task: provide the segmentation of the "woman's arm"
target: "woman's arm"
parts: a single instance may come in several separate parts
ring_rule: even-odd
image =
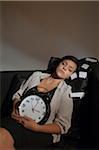
[[[20,103],[21,97],[25,89],[28,85],[27,83],[29,79],[28,79],[26,83],[25,84],[25,79],[20,86],[20,88],[16,91],[17,92],[13,94],[15,95],[12,96],[13,103],[13,107],[11,115],[12,118],[17,120],[19,117],[19,113],[17,108],[19,101]]]
[[[73,99],[69,97],[69,96],[71,92],[71,88],[69,85],[67,88],[63,89],[60,90],[64,91],[61,98],[59,109],[57,113],[56,117],[54,121],[56,123],[60,126],[61,130],[61,134],[67,133],[69,128],[70,128],[71,124],[71,121],[73,109]]]
[[[24,127],[36,132],[41,132],[46,133],[57,134],[61,133],[61,130],[59,125],[55,123],[40,125],[38,124],[34,121],[32,121],[34,120],[26,116],[25,117],[21,117],[21,121],[20,122]]]
[[[58,124],[54,123],[50,124],[48,124],[40,125],[38,128],[39,133],[40,132],[49,133],[56,134],[60,134],[61,132],[60,126]]]
[[[36,86],[39,81],[37,80],[39,80],[39,76],[43,73],[39,71],[35,71],[37,72],[33,72],[33,73],[28,79],[23,81],[20,87],[17,92],[13,95],[12,100],[18,99],[19,101],[20,99],[20,98],[22,95],[25,89],[26,90],[27,89],[28,91],[28,89],[33,87],[35,84]]]
[[[16,107],[16,106],[19,101],[19,99],[14,99],[13,103],[12,114],[11,112],[11,117],[16,120],[19,120],[19,116],[20,118],[18,110]]]

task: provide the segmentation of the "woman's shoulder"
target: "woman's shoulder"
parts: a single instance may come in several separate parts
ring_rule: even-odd
[[[67,85],[66,81],[63,81],[62,88],[63,89],[67,91],[71,91],[72,87],[68,84]]]

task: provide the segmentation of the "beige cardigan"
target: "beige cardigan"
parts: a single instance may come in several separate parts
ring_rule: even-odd
[[[59,142],[60,141],[60,137],[62,133],[63,134],[67,133],[69,128],[70,128],[71,124],[71,120],[73,109],[73,102],[72,98],[69,97],[69,96],[71,92],[71,87],[68,85],[67,85],[65,81],[61,81],[56,90],[53,96],[50,104],[51,106],[51,111],[50,116],[47,122],[46,123],[46,124],[55,122],[59,125],[61,129],[61,134],[53,134],[52,133],[53,137],[53,143]],[[31,88],[38,85],[40,82],[40,80],[49,76],[51,75],[47,73],[43,73],[39,71],[36,72],[34,72],[25,83],[24,85],[24,83],[21,85],[19,90],[13,95],[12,100],[14,100],[16,98],[20,100],[20,97],[26,88],[30,89]]]

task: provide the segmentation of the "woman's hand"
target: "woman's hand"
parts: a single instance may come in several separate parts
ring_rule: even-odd
[[[17,105],[19,101],[17,100],[16,99],[13,103],[13,110],[11,114],[11,117],[17,121],[20,122],[21,116],[20,117],[17,107],[16,109],[16,105]]]
[[[11,117],[16,120],[19,120],[20,116],[18,110],[14,108],[13,109],[13,110],[11,114]]]
[[[35,122],[32,118],[25,116],[23,117],[21,117],[21,122],[20,122],[24,127],[33,131],[38,131],[38,130],[40,126],[40,125]]]

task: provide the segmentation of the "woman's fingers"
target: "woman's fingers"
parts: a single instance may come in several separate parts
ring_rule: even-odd
[[[14,110],[13,111],[11,115],[12,116],[20,117],[18,116],[20,116],[17,110],[16,109]]]
[[[29,120],[33,120],[33,119],[27,116],[23,116],[22,118],[28,121]]]
[[[15,109],[15,114],[19,115],[19,113],[17,109]]]
[[[18,113],[17,110],[13,110],[13,113],[12,111],[11,117],[17,121],[18,122],[20,122],[21,117]]]

